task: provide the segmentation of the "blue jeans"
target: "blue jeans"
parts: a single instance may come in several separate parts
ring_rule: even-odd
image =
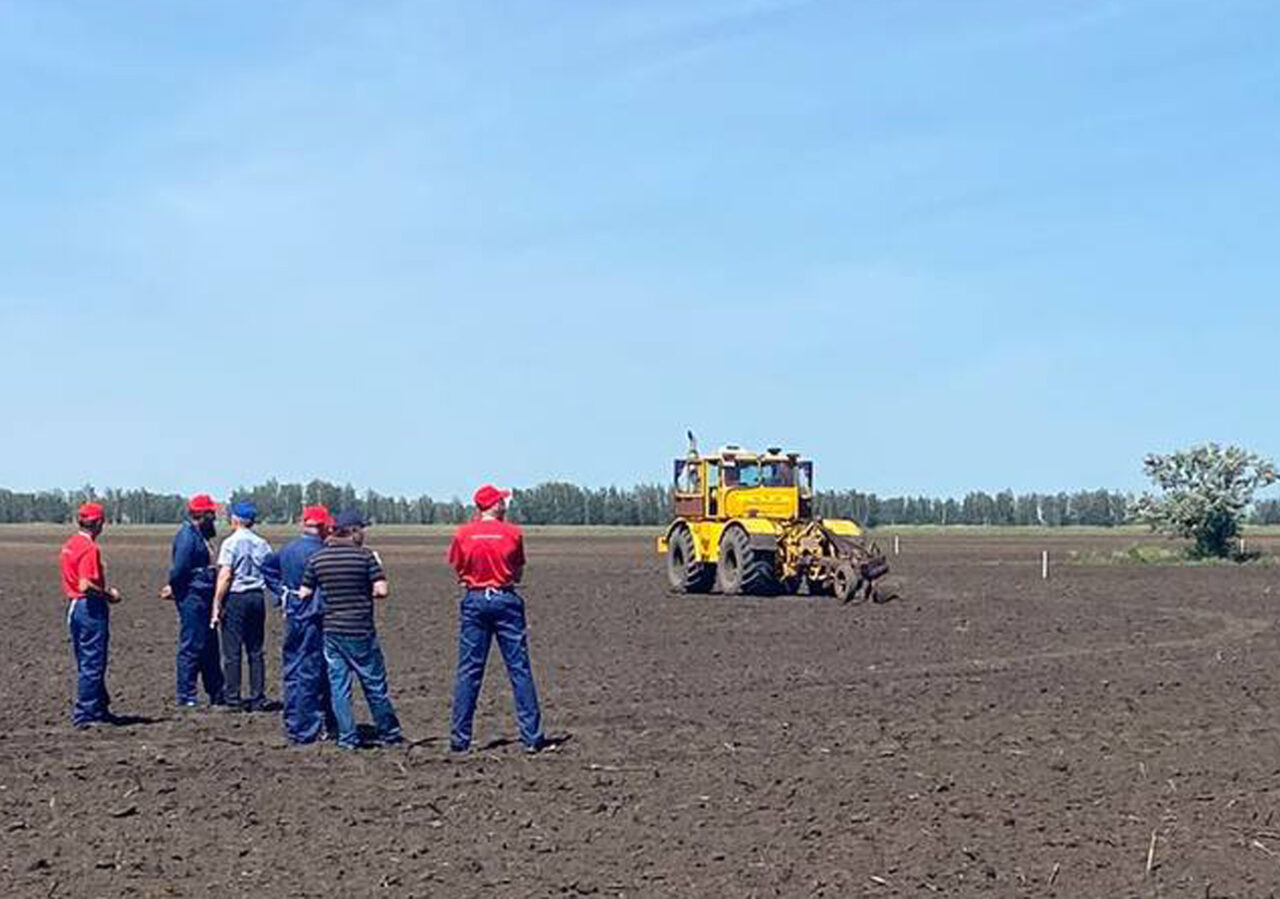
[[[376,635],[362,637],[344,636],[327,633],[323,636],[324,658],[328,668],[332,707],[338,730],[338,744],[346,748],[356,748],[360,744],[352,707],[352,686],[353,676],[359,679],[380,740],[385,743],[398,742],[401,738],[401,728],[389,696],[384,659]]]
[[[70,640],[77,666],[77,695],[73,711],[73,723],[78,726],[108,719],[110,698],[106,686],[106,674],[108,662],[109,628],[109,610],[107,601],[99,596],[72,601],[68,616]]]
[[[514,590],[467,590],[461,604],[457,670],[455,680],[450,747],[456,750],[468,749],[472,736],[472,723],[492,639],[496,638],[513,690],[520,739],[526,747],[536,747],[543,739],[538,698],[530,664],[524,602]]]
[[[179,704],[192,704],[198,701],[198,679],[202,679],[211,704],[221,704],[224,700],[224,684],[218,632],[209,625],[213,597],[189,594],[175,602],[179,618],[179,640],[176,656],[176,697]]]
[[[330,694],[328,672],[325,658],[322,617],[304,618],[286,617],[282,656],[283,690],[283,723],[287,737],[294,743],[310,743],[319,738],[325,729],[336,733],[337,729],[330,706]]]

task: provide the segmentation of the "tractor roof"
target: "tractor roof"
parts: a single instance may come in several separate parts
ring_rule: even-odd
[[[715,453],[706,457],[710,459],[717,459],[723,462],[738,463],[747,463],[761,461],[789,461],[794,463],[800,459],[800,454],[793,452],[785,452],[779,447],[770,447],[763,453],[757,453],[737,445],[729,444],[723,446]]]

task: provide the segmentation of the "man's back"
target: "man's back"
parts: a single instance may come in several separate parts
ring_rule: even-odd
[[[518,526],[496,518],[482,518],[459,527],[450,546],[449,561],[465,584],[471,589],[506,588],[514,585],[525,562],[522,531]]]
[[[246,526],[237,529],[223,541],[219,551],[217,563],[219,567],[227,567],[232,570],[233,580],[230,588],[231,592],[239,592],[264,589],[265,583],[262,568],[271,552],[270,543]]]
[[[359,637],[372,635],[374,631],[373,583],[385,579],[385,574],[375,555],[369,550],[349,542],[331,542],[309,558],[302,582],[303,587],[324,592],[325,632],[336,635]]]
[[[279,585],[285,597],[285,612],[294,618],[311,618],[323,614],[324,608],[321,594],[317,593],[305,601],[298,601],[297,592],[302,584],[306,568],[310,558],[323,549],[325,544],[321,537],[311,534],[305,534],[288,543],[275,557],[276,575],[280,581]]]

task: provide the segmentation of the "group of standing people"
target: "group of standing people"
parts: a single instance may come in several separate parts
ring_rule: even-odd
[[[282,610],[284,621],[282,656],[284,730],[291,743],[302,745],[330,738],[350,750],[362,746],[352,704],[354,680],[359,680],[374,722],[377,745],[394,745],[404,739],[390,695],[386,667],[376,631],[374,605],[391,594],[379,554],[364,546],[366,520],[354,509],[334,515],[321,504],[303,509],[301,535],[276,552],[255,529],[259,513],[251,502],[236,502],[228,508],[232,530],[215,552],[218,506],[210,496],[200,493],[189,500],[187,518],[173,539],[171,568],[159,598],[175,602],[179,623],[176,663],[176,701],[180,708],[198,708],[201,684],[212,707],[253,712],[277,710],[266,696],[264,646],[268,603]],[[459,607],[459,635],[450,736],[450,750],[465,753],[471,746],[473,717],[491,643],[496,639],[512,685],[521,742],[529,753],[550,745],[542,730],[538,697],[530,665],[524,601],[517,590],[526,563],[521,528],[505,520],[509,493],[486,484],[474,494],[477,517],[456,531],[447,556],[465,591]],[[82,728],[113,721],[106,684],[110,606],[123,600],[118,589],[109,586],[97,541],[106,521],[103,507],[98,503],[84,503],[77,512],[78,532],[67,540],[61,552],[62,587],[69,602],[68,625],[78,676],[72,723]],[[248,665],[247,695],[242,695],[242,661]]]

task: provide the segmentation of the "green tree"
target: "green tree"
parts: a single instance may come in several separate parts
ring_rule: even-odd
[[[1144,461],[1145,472],[1161,491],[1161,495],[1144,494],[1136,503],[1135,516],[1157,531],[1194,540],[1193,554],[1202,557],[1228,557],[1256,489],[1275,483],[1277,473],[1273,463],[1241,448],[1233,446],[1223,447],[1211,443],[1167,455],[1151,454]]]

